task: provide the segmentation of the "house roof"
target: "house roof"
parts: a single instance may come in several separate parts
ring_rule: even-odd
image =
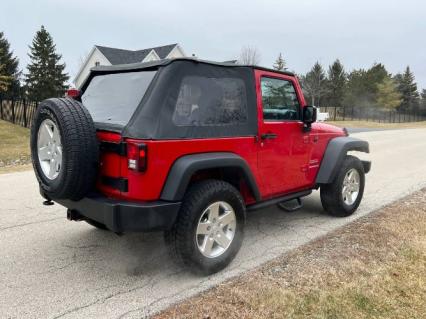
[[[124,64],[128,64],[142,62],[149,53],[154,50],[161,59],[165,59],[168,55],[177,45],[177,43],[173,44],[144,49],[135,51],[101,46],[96,45],[95,47],[109,60],[112,65]]]

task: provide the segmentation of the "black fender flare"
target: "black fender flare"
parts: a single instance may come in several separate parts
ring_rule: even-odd
[[[183,197],[194,173],[201,170],[212,168],[234,168],[239,169],[246,181],[257,202],[261,199],[260,193],[254,177],[246,161],[241,157],[234,153],[222,152],[213,152],[211,153],[206,153],[186,155],[177,159],[172,166],[168,175],[160,197],[162,200],[171,201],[180,201]]]
[[[327,146],[325,153],[321,162],[320,168],[316,178],[316,184],[327,184],[332,182],[337,174],[340,167],[348,151],[357,151],[362,152],[369,153],[369,143],[366,141],[352,137],[337,137],[330,140]],[[362,161],[364,168],[365,174],[370,170],[371,163],[367,161]]]

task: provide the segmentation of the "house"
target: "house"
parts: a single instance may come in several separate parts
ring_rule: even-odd
[[[185,57],[185,53],[178,43],[168,45],[138,50],[128,50],[95,45],[81,66],[74,79],[75,88],[80,88],[86,78],[89,74],[91,68],[100,65],[111,65],[124,64],[153,61],[163,59],[169,59],[181,57]]]

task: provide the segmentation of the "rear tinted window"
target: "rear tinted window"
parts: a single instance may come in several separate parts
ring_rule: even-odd
[[[148,87],[157,71],[145,71],[143,72],[137,72],[110,74],[97,76],[93,78],[82,96],[82,102],[89,111],[94,121],[97,122],[126,125],[141,101]]]
[[[247,122],[247,95],[244,81],[239,78],[214,78],[198,76],[187,76],[183,78],[179,91],[178,99],[177,99],[173,116],[173,123],[178,126],[210,126],[240,124]]]

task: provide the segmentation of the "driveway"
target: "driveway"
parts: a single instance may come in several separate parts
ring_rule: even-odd
[[[317,191],[305,199],[305,208],[297,212],[287,213],[275,207],[249,213],[246,235],[242,249],[234,262],[223,272],[206,278],[194,276],[174,265],[168,256],[160,233],[127,235],[120,237],[111,233],[98,230],[84,223],[68,222],[65,216],[65,209],[57,205],[46,207],[42,205],[33,173],[29,172],[0,175],[0,317],[13,318],[140,318],[193,294],[197,293],[286,252],[395,200],[426,185],[426,129],[412,129],[403,131],[393,130],[361,133],[352,135],[369,140],[372,153],[360,155],[373,161],[372,172],[368,174],[364,200],[356,214],[349,218],[334,218],[323,214]]]

